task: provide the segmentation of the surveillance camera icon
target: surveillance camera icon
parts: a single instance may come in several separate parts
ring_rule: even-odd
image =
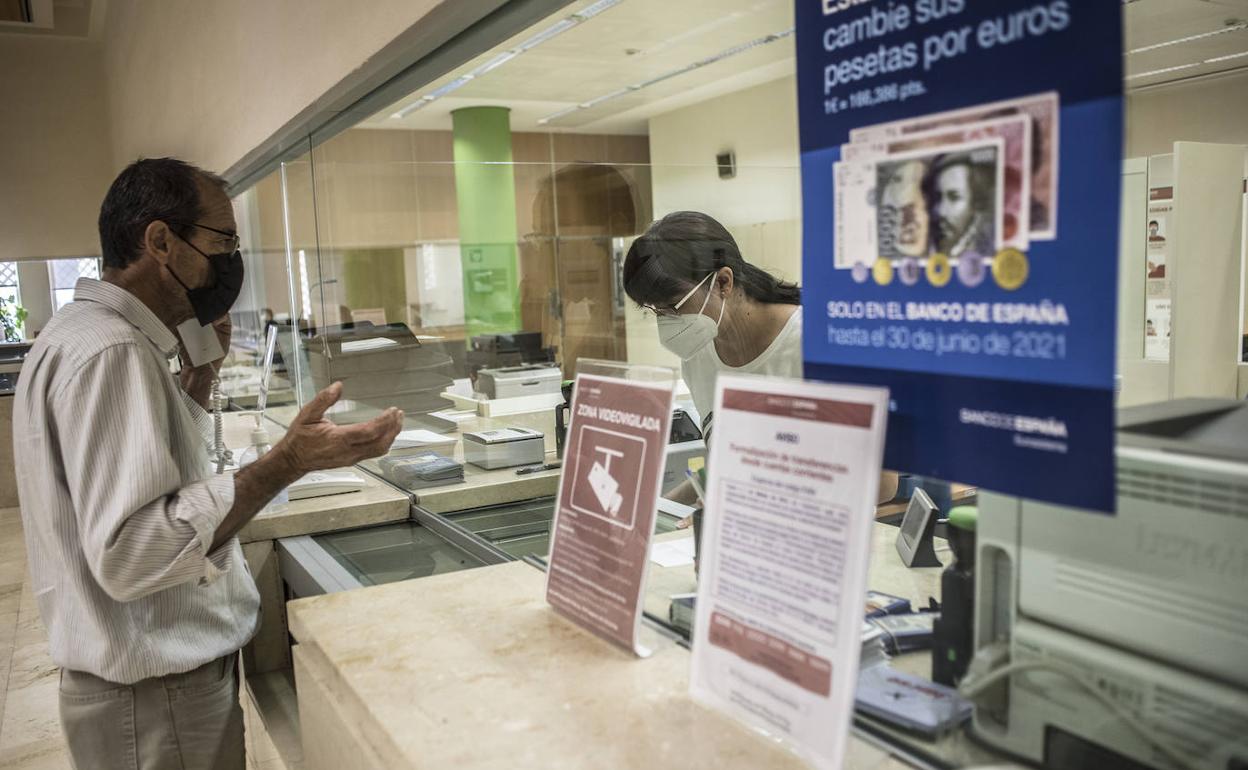
[[[602,454],[602,458],[594,461],[587,476],[591,489],[602,510],[612,517],[618,517],[624,498],[619,493],[620,483],[610,472],[611,460],[625,457],[623,452],[603,447],[596,447],[593,452]]]

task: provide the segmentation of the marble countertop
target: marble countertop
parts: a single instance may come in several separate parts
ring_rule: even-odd
[[[449,455],[464,465],[464,482],[413,491],[414,502],[421,507],[433,513],[447,513],[556,495],[560,470],[551,470],[522,475],[516,475],[516,467],[489,470],[464,462],[462,433],[511,426],[525,427],[543,432],[545,439],[545,463],[552,463],[558,460],[555,450],[553,409],[545,411],[494,418],[473,417],[460,423],[458,430],[445,435],[458,439]],[[380,468],[374,460],[360,464],[377,475],[381,475]],[[449,454],[443,450],[437,450],[441,454]]]
[[[456,484],[419,490],[414,493],[416,504],[432,513],[447,513],[544,497],[553,496],[557,493],[560,475],[559,469],[537,472],[525,475],[516,475],[516,468],[485,470],[472,465],[465,465],[464,482]],[[554,452],[547,452],[546,462],[553,462],[557,459]]]
[[[279,512],[262,512],[252,519],[238,534],[242,543],[335,531],[371,525],[407,520],[410,515],[410,498],[387,484],[357,470],[356,474],[365,480],[365,486],[361,491],[290,501],[284,510]]]
[[[389,767],[638,768],[804,767],[796,757],[731,721],[692,702],[688,695],[688,651],[666,644],[651,658],[639,661],[557,616],[543,602],[544,574],[520,562],[291,602],[288,606],[290,625],[304,657],[334,699],[339,713]]]
[[[410,496],[357,469],[350,469],[364,480],[366,486],[358,492],[309,498],[289,502],[282,512],[261,512],[239,532],[239,538],[243,543],[335,531],[370,525],[406,520],[410,514]],[[255,426],[254,415],[227,413],[223,418],[225,444],[236,449],[248,444],[251,429]],[[286,432],[279,424],[266,419],[264,424],[275,444]]]
[[[353,734],[365,741],[387,767],[570,768],[798,768],[806,766],[787,750],[721,715],[693,702],[688,695],[689,651],[672,643],[660,643],[654,656],[640,661],[557,616],[544,602],[544,574],[521,562],[293,601],[288,606],[290,628],[311,671]],[[855,770],[908,767],[884,751],[855,737],[851,739],[845,766]]]

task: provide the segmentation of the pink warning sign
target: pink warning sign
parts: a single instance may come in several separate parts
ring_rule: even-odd
[[[583,374],[577,376],[554,525],[547,582],[547,600],[556,610],[594,633],[633,651],[639,651],[636,638],[642,603],[641,599],[669,435],[673,393],[671,382],[659,383]]]

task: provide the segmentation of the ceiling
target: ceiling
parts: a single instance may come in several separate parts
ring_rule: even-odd
[[[1127,90],[1148,87],[1248,68],[1248,0],[1127,0],[1125,7],[1125,69]]]
[[[508,50],[514,50],[525,40],[594,4],[582,0],[471,61],[440,80],[381,111],[362,125],[375,128],[450,129],[452,110],[467,106],[498,105],[511,107],[511,127],[517,131],[573,130],[584,133],[646,133],[649,116],[791,74],[795,70],[792,35],[765,42],[772,35],[789,33],[793,26],[793,0],[624,0],[457,89],[453,95],[437,99],[397,120],[391,116],[426,94]],[[709,59],[753,41],[755,47],[585,109],[539,124],[542,118]]]
[[[513,130],[645,134],[650,116],[792,74],[795,66],[793,37],[782,37],[582,110],[575,107],[749,43],[793,28],[793,0],[620,0],[596,15],[466,83],[451,94],[430,101],[400,118],[393,116],[428,94],[524,42],[539,32],[596,4],[581,0],[361,123],[369,128],[451,129],[451,111],[465,106],[510,106]],[[1124,0],[1126,89],[1133,90],[1248,68],[1248,0]]]

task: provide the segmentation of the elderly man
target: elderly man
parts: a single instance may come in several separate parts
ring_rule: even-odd
[[[235,657],[258,627],[258,593],[235,535],[280,489],[312,470],[343,466],[386,452],[401,426],[402,414],[393,408],[369,423],[338,427],[322,417],[342,392],[338,383],[321,392],[300,412],[274,450],[234,475],[212,476],[209,469],[210,422],[204,408],[218,361],[193,366],[189,355],[195,332],[211,320],[222,343],[229,344],[228,310],[242,287],[242,264],[231,205],[221,179],[175,159],[138,160],[117,176],[102,205],[99,222],[104,268],[102,280],[80,279],[73,302],[56,314],[29,353],[16,396],[14,434],[19,491],[34,594],[49,635],[52,659],[62,668],[59,713],[77,768],[243,768],[245,763]]]

